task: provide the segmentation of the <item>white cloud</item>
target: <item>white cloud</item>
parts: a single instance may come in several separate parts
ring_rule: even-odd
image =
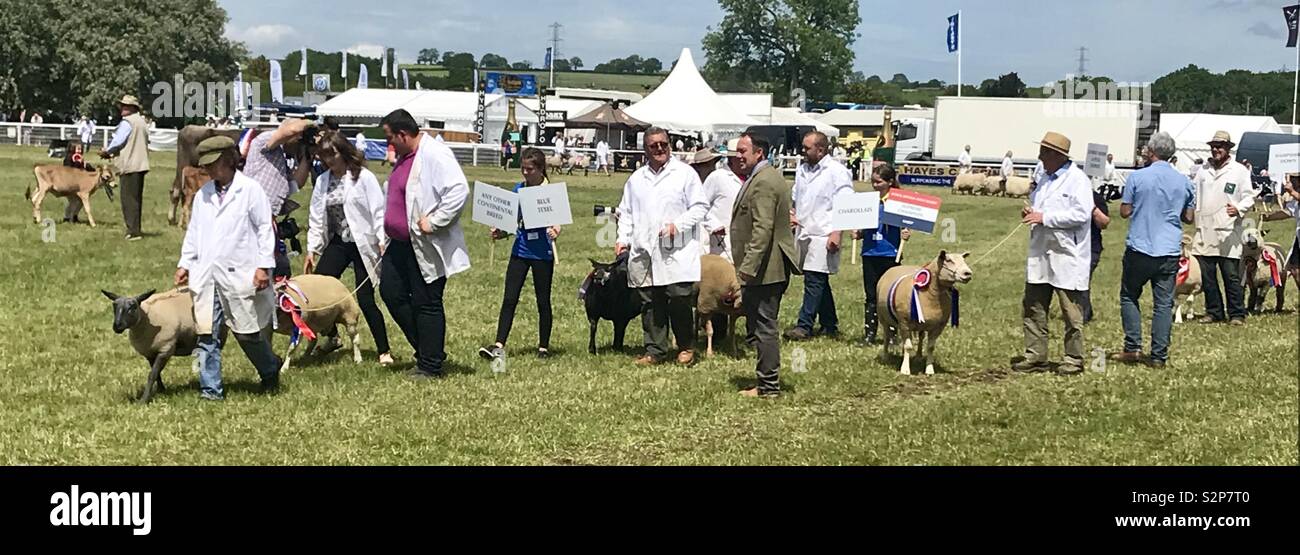
[[[284,24],[259,24],[242,29],[232,28],[228,29],[227,38],[245,43],[251,50],[264,52],[273,48],[283,46],[291,42],[296,44],[302,35],[294,28]]]
[[[381,45],[366,43],[360,43],[347,47],[346,50],[351,54],[355,54],[368,57],[377,58],[381,57],[384,47]]]

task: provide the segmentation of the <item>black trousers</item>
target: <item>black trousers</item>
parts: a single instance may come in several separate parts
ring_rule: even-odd
[[[668,338],[670,326],[676,342],[676,351],[685,351],[693,348],[695,336],[694,311],[697,294],[697,283],[680,283],[663,286],[642,288],[637,290],[643,304],[642,313],[642,321],[647,354],[658,359],[667,358],[672,348]]]
[[[354,280],[358,288],[356,292],[358,303],[375,342],[376,349],[379,354],[389,353],[390,347],[384,317],[375,300],[373,284],[368,280],[368,274],[356,244],[352,242],[345,242],[336,237],[327,244],[316,265],[315,273],[340,278],[347,267],[351,266],[354,272]]]
[[[143,192],[145,177],[148,172],[123,173],[119,178],[121,186],[121,206],[127,235],[132,236],[141,235],[141,220]]]
[[[552,317],[551,293],[554,268],[554,260],[540,260],[512,257],[507,268],[504,297],[499,316],[496,339],[498,343],[505,345],[509,336],[522,290],[528,273],[532,270],[539,322],[539,347],[548,349],[552,328]]]
[[[893,257],[863,256],[862,260],[863,282],[865,296],[864,307],[865,311],[864,328],[865,339],[869,342],[875,342],[878,331],[878,320],[877,307],[878,303],[877,292],[878,284],[882,276],[889,270],[899,265]]]
[[[743,309],[745,313],[747,330],[746,343],[757,351],[758,357],[756,370],[759,392],[765,394],[774,394],[780,391],[779,374],[780,363],[779,311],[782,297],[786,290],[788,282],[774,284],[743,287]]]
[[[1085,291],[1080,306],[1082,312],[1084,324],[1092,321],[1094,316],[1093,307],[1091,297],[1091,290],[1095,288],[1093,285],[1093,277],[1098,266],[1101,260],[1101,253],[1095,252],[1091,255],[1090,266],[1090,274],[1089,289]]]
[[[441,374],[447,357],[445,352],[446,322],[443,299],[447,279],[443,277],[431,283],[426,283],[421,273],[411,243],[395,240],[390,241],[382,260],[380,293],[390,313],[401,329],[416,353],[418,370],[432,374]]]
[[[1244,288],[1241,277],[1241,260],[1222,257],[1196,256],[1201,268],[1207,315],[1216,320],[1221,321],[1227,319],[1245,319],[1247,315],[1245,300]],[[1226,319],[1225,314],[1223,294],[1219,285],[1220,273],[1224,282],[1227,300]]]

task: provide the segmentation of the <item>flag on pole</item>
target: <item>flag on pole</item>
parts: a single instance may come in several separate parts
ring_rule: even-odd
[[[552,48],[548,47],[546,50],[545,59],[543,69],[550,69],[552,64]]]
[[[387,49],[385,46],[381,55],[381,77],[386,79],[388,76]]]
[[[368,89],[368,71],[367,67],[365,63],[361,63],[359,66],[359,75],[358,79],[357,88],[362,89]]]
[[[244,93],[245,89],[242,77],[242,66],[238,70],[234,80],[233,93],[235,96],[233,106],[233,111],[242,111],[244,107],[245,96]]]
[[[298,75],[301,76],[305,76],[307,73],[307,48],[302,48],[301,53],[301,58],[300,69]]]
[[[282,69],[279,61],[273,60],[270,63],[270,85],[272,102],[280,103],[284,102],[282,75]]]
[[[345,49],[342,53],[342,57],[341,76],[344,81],[344,89],[346,89],[347,67],[347,53]]]
[[[410,87],[409,74],[407,69],[402,69],[402,76],[404,85],[403,88],[408,90]]]
[[[1300,21],[1300,5],[1287,6],[1283,8],[1284,15],[1289,33],[1288,38],[1287,47],[1296,47],[1298,35],[1298,21]]]
[[[959,14],[954,14],[948,18],[947,42],[948,52],[951,53],[957,52],[960,48],[959,23]]]

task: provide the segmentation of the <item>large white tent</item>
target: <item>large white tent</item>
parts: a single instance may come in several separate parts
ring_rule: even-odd
[[[740,112],[715,92],[699,73],[689,49],[683,49],[680,58],[670,75],[645,99],[623,110],[631,117],[678,132],[702,132],[718,135],[735,135],[760,122]]]
[[[1240,143],[1242,134],[1249,132],[1283,133],[1282,129],[1273,117],[1265,116],[1254,116],[1184,113],[1167,113],[1160,116],[1160,131],[1169,133],[1174,139],[1178,149],[1178,167],[1183,170],[1190,169],[1192,162],[1198,158],[1204,159],[1209,157],[1210,151],[1207,143],[1218,130],[1228,131],[1235,142]]]
[[[840,132],[838,128],[813,118],[808,114],[800,112],[798,108],[788,107],[772,107],[770,125],[787,126],[811,126],[832,138],[836,138],[840,136]]]
[[[352,89],[316,107],[317,115],[371,120],[380,118],[397,109],[405,109],[422,125],[427,125],[453,131],[473,132],[477,112],[478,94],[471,92],[381,89]],[[494,138],[501,135],[508,117],[509,99],[502,95],[485,95],[485,121],[484,138]],[[516,105],[516,121],[520,124],[535,124],[538,120],[536,114],[523,101]]]

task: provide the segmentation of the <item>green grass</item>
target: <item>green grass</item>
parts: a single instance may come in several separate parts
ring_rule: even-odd
[[[588,269],[586,258],[610,259],[608,251],[595,245],[597,228],[586,207],[617,202],[624,177],[568,177],[576,221],[561,237],[555,292],[555,358],[541,364],[529,355],[537,334],[531,287],[526,287],[505,373],[497,374],[475,356],[477,347],[491,341],[502,290],[505,246],[489,263],[486,231],[466,218],[474,269],[452,279],[447,289],[451,376],[435,383],[414,383],[373,363],[373,347],[364,347],[368,362],[356,366],[342,352],[297,366],[285,378],[285,392],[271,399],[252,393],[258,378],[238,348],[230,346],[225,371],[229,398],[223,403],[200,403],[188,359],[175,359],[164,374],[170,388],[147,407],[131,403],[146,378],[146,364],[111,327],[111,310],[98,289],[130,294],[169,288],[182,233],[165,225],[166,198],[174,163],[169,155],[155,153],[146,188],[145,241],[124,242],[119,205],[98,194],[92,200],[100,227],[58,225],[56,243],[43,243],[20,191],[32,183],[31,165],[48,161],[37,148],[0,147],[0,193],[12,201],[0,215],[0,237],[8,259],[0,272],[0,377],[0,464],[327,464],[838,464],[1297,465],[1297,314],[1254,316],[1246,329],[1184,325],[1175,330],[1172,367],[1161,371],[1117,366],[1075,377],[1011,375],[1006,361],[1021,350],[1020,308],[1026,235],[1019,235],[975,269],[975,281],[964,288],[963,327],[945,332],[937,351],[943,372],[935,376],[900,376],[894,363],[878,360],[877,349],[858,348],[862,299],[860,269],[850,265],[833,280],[846,339],[806,343],[807,373],[788,372],[794,345],[784,344],[786,396],[775,400],[742,400],[735,391],[753,380],[753,359],[721,356],[692,367],[633,368],[631,352],[586,355],[586,319],[574,292]],[[944,214],[957,219],[958,249],[981,256],[1017,226],[1019,200],[946,196]],[[1087,329],[1087,349],[1121,346],[1117,295],[1124,221],[1105,233],[1109,248],[1097,275],[1098,320]],[[937,237],[919,235],[908,247],[907,262],[918,262],[940,249]],[[470,179],[500,184],[514,181],[515,174],[487,168],[466,168]],[[782,305],[782,323],[792,325],[802,285],[797,280]],[[412,351],[390,321],[396,356],[409,362]],[[46,217],[60,216],[64,201],[53,198],[43,207]],[[1269,224],[1276,237],[1290,236],[1292,222]],[[1054,321],[1053,352],[1060,357],[1060,321]],[[630,329],[629,344],[639,344],[639,320]],[[610,325],[603,323],[599,342],[610,344]]]

